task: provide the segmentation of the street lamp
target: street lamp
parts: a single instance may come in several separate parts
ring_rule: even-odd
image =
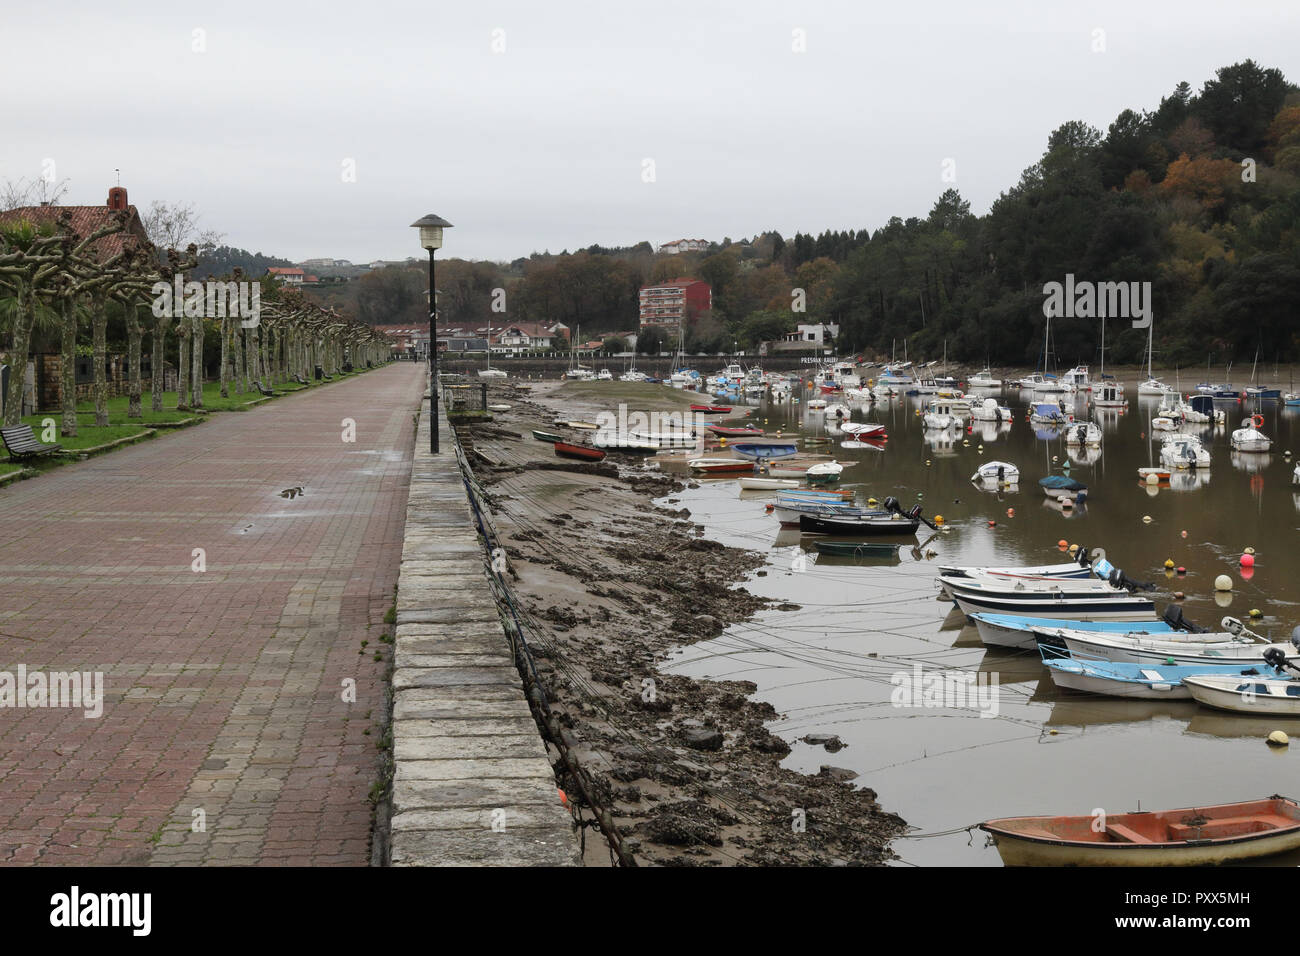
[[[430,389],[430,407],[431,453],[439,454],[438,424],[437,419],[438,385],[436,334],[436,312],[435,251],[443,246],[443,229],[452,227],[451,223],[434,214],[428,214],[410,225],[419,230],[420,245],[429,251],[429,337]]]

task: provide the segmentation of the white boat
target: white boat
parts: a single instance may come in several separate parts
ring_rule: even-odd
[[[1226,678],[1235,683],[1277,675],[1274,669],[1239,663],[1172,666],[1162,663],[1137,664],[1108,661],[1092,661],[1044,657],[1043,664],[1047,666],[1055,684],[1061,688],[1106,696],[1134,699],[1185,700],[1194,696],[1186,682],[1199,677]],[[1300,694],[1300,684],[1295,689]],[[1283,679],[1279,683],[1291,683]]]
[[[885,431],[885,425],[876,423],[860,423],[844,422],[839,426],[842,432],[859,440],[884,437]]]
[[[477,372],[479,378],[484,379],[506,379],[509,375],[504,371],[499,369],[488,368],[482,369]]]
[[[1293,478],[1292,482],[1294,486],[1295,485],[1300,486],[1300,464],[1297,464],[1293,472]]]
[[[1098,388],[1094,388],[1093,405],[1098,408],[1120,408],[1129,404],[1123,392],[1123,386],[1116,382],[1106,381]]]
[[[644,430],[633,430],[628,432],[628,438],[636,442],[646,443],[661,449],[688,449],[696,447],[699,440],[695,432],[652,432]]]
[[[1200,703],[1219,709],[1240,713],[1292,716],[1300,715],[1300,682],[1286,678],[1238,675],[1206,674],[1186,677],[1182,681],[1193,699]]]
[[[1069,370],[1061,376],[1061,382],[1071,391],[1091,391],[1092,384],[1089,375],[1089,370],[1087,366],[1079,365]]]
[[[850,409],[845,405],[838,403],[826,405],[825,410],[826,418],[848,419],[851,413]]]
[[[1151,426],[1154,431],[1176,431],[1180,426],[1182,420],[1172,418],[1167,416],[1157,416],[1151,420]]]
[[[1094,574],[1088,564],[1077,561],[1072,561],[1047,565],[995,567],[975,566],[942,566],[938,568],[939,575],[961,577],[977,572],[990,575],[1010,578],[1031,577],[1089,578]]]
[[[1197,395],[1191,398],[1189,402],[1185,402],[1177,398],[1175,404],[1176,413],[1169,415],[1175,418],[1181,417],[1184,422],[1194,424],[1213,424],[1220,425],[1226,423],[1226,415],[1223,409],[1214,408],[1213,397]],[[1167,406],[1162,403],[1161,410],[1165,410]]]
[[[1063,577],[1055,575],[1035,576],[1011,576],[993,573],[982,569],[973,569],[961,574],[940,574],[936,581],[942,593],[953,596],[964,593],[1019,596],[1050,595],[1066,598],[1076,597],[1093,598],[1100,596],[1127,596],[1129,592],[1098,577]]]
[[[1167,663],[1173,665],[1192,665],[1202,663],[1264,662],[1265,653],[1274,648],[1289,659],[1297,656],[1297,647],[1283,643],[1263,643],[1233,619],[1225,617],[1225,622],[1233,622],[1240,630],[1203,633],[1149,634],[1140,632],[1121,634],[1058,628],[1035,628],[1034,632],[1039,646],[1058,654],[1066,654],[1077,659],[1091,659],[1135,663]]]
[[[1033,386],[1032,391],[1036,394],[1065,394],[1073,391],[1073,387],[1054,376],[1048,375],[1044,375],[1039,383]]]
[[[1066,426],[1064,434],[1066,446],[1095,446],[1100,445],[1102,438],[1102,432],[1099,426],[1091,421],[1085,422],[1073,422]]]
[[[988,646],[1027,650],[1038,650],[1038,643],[1034,633],[1035,628],[1069,627],[1073,629],[1105,633],[1146,632],[1154,635],[1175,633],[1177,629],[1164,620],[1150,619],[1121,621],[1092,619],[1087,617],[1069,620],[1044,617],[1030,617],[1018,614],[989,614],[980,613],[969,616],[975,622],[982,643]]]
[[[1211,461],[1210,454],[1203,446],[1199,438],[1193,435],[1175,434],[1165,438],[1161,448],[1160,459],[1163,464],[1171,468],[1184,469],[1196,469],[1209,468]]]
[[[597,374],[596,379],[599,381],[613,381],[613,375],[609,369],[605,368],[600,370]]]
[[[1045,380],[1041,373],[1036,372],[1028,375],[1017,380],[1016,384],[1019,388],[1032,390],[1043,384]]]
[[[993,377],[990,370],[987,366],[968,380],[967,385],[972,388],[1000,388],[1002,384],[1001,380]]]
[[[1031,422],[1035,424],[1043,424],[1061,426],[1067,425],[1073,421],[1073,416],[1068,413],[1063,402],[1040,402],[1033,405],[1030,417]]]
[[[1102,594],[1092,596],[1063,598],[1048,592],[1026,591],[1019,594],[1006,595],[972,592],[957,592],[952,597],[959,608],[969,616],[977,613],[1027,616],[1075,620],[1124,621],[1143,622],[1155,617],[1155,604],[1149,599],[1117,593],[1109,596]]]
[[[830,483],[838,480],[844,469],[843,465],[834,461],[812,465],[805,472],[809,484]]]
[[[1268,452],[1273,442],[1259,430],[1264,420],[1262,415],[1256,415],[1242,422],[1242,427],[1233,431],[1230,440],[1231,447],[1237,452]]]
[[[982,402],[978,401],[970,406],[970,413],[973,420],[978,421],[990,421],[999,423],[1012,421],[1012,414],[1009,407],[999,405],[995,399],[985,398]]]
[[[629,382],[633,383],[646,381],[648,377],[643,373],[635,370],[631,370],[621,374],[618,379],[623,382]]]
[[[971,477],[971,482],[982,483],[1011,484],[1017,484],[1021,473],[1017,466],[1008,462],[996,461],[983,463]]]
[[[944,430],[965,426],[966,412],[956,404],[947,400],[931,402],[923,418],[923,424],[926,429],[935,430]]]
[[[768,490],[798,488],[800,482],[795,479],[763,478],[755,477],[741,477],[738,482],[741,488],[747,490]]]
[[[1140,396],[1160,396],[1170,391],[1169,387],[1164,383],[1157,379],[1153,378],[1149,378],[1137,386],[1137,394]]]
[[[823,399],[812,399],[807,402],[807,407],[811,410],[822,410],[826,409],[828,403]]]

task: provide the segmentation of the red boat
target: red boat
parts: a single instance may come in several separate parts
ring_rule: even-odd
[[[732,411],[732,407],[725,406],[693,404],[689,407],[691,411],[707,414],[728,414]]]
[[[554,442],[554,449],[557,455],[589,461],[602,461],[606,456],[606,452],[596,448],[564,442]]]
[[[709,425],[708,428],[712,433],[720,437],[732,438],[733,437],[746,437],[763,436],[763,431],[755,426],[741,427],[732,427]]]

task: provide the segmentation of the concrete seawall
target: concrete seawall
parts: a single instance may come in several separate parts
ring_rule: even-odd
[[[392,732],[394,769],[389,865],[565,866],[579,863],[578,841],[568,811],[562,806],[543,742],[529,708],[487,578],[484,548],[477,532],[454,449],[455,437],[439,409],[440,455],[431,455],[427,397],[420,417],[413,462],[398,589]]]

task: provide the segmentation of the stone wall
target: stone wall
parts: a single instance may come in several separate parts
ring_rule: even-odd
[[[484,547],[477,532],[454,450],[455,438],[441,413],[438,422],[441,454],[430,454],[430,425],[426,395],[416,440],[398,588],[392,731],[394,770],[388,860],[389,865],[569,866],[579,863],[578,841],[568,811],[563,807],[544,745],[524,695],[522,683],[488,583]]]

